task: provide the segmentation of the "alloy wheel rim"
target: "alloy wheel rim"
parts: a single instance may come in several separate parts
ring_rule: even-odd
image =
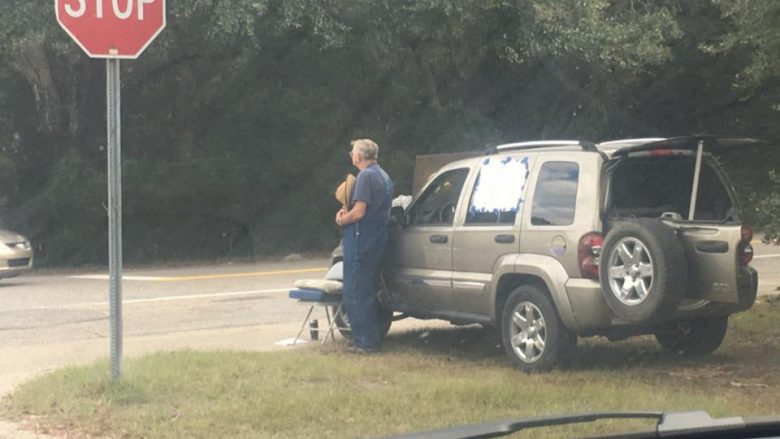
[[[628,306],[636,306],[645,302],[648,297],[652,287],[654,278],[653,271],[653,261],[647,248],[640,240],[632,237],[627,237],[618,241],[610,253],[608,260],[608,273],[611,292],[620,302]]]
[[[515,354],[520,360],[526,363],[532,363],[539,360],[545,351],[546,341],[546,323],[543,315],[537,306],[530,302],[526,301],[517,304],[512,311],[512,321],[510,325],[510,343]]]

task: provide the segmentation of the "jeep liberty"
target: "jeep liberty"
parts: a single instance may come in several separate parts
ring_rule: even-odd
[[[581,141],[540,141],[500,145],[481,155],[448,163],[433,174],[406,209],[395,207],[391,214],[391,243],[383,273],[384,285],[379,294],[387,329],[394,318],[444,319],[456,324],[480,324],[498,329],[507,355],[516,367],[528,372],[548,370],[575,354],[577,337],[602,335],[614,340],[652,333],[663,349],[694,355],[714,352],[724,339],[730,314],[750,309],[756,299],[757,272],[748,265],[752,258],[752,230],[744,224],[735,192],[722,168],[708,151],[754,144],[755,140],[708,137],[621,140],[597,144]],[[339,279],[341,259],[337,248],[328,278]]]

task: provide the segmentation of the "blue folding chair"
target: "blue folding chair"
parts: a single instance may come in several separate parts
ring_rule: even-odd
[[[346,330],[350,328],[341,328],[336,325],[340,316],[342,321],[346,321],[346,317],[345,310],[342,303],[342,283],[338,281],[321,279],[307,279],[294,282],[295,289],[289,291],[289,297],[296,300],[301,304],[309,306],[309,310],[293,343],[295,345],[304,331],[315,308],[316,307],[324,307],[328,325],[326,333],[320,344],[324,344],[330,336],[335,342],[335,329]],[[318,334],[325,328],[315,327],[317,328],[310,327],[311,334]],[[334,309],[333,315],[329,312],[331,308]]]

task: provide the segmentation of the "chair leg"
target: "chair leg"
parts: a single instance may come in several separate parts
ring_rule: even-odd
[[[310,308],[303,322],[300,329],[293,342],[293,346],[296,344],[299,339],[300,336],[303,332],[306,326],[313,311],[314,307],[315,306],[310,306]]]
[[[327,307],[326,308],[326,314],[328,314],[328,320],[329,324],[328,331],[323,341],[323,345],[329,336],[335,341],[335,328],[334,328],[337,324],[337,320],[338,316],[342,313],[343,306],[340,302],[335,311],[334,310],[332,321],[330,318]]]
[[[329,310],[329,306],[327,305],[325,305],[326,318],[329,326],[331,325],[331,316]],[[334,312],[333,318],[335,319],[335,314]]]
[[[326,319],[328,323],[328,328],[329,328],[325,335],[325,336],[321,341],[321,345],[324,345],[327,340],[329,335],[330,335],[330,331],[331,321],[330,312],[327,305],[324,305],[326,317]]]

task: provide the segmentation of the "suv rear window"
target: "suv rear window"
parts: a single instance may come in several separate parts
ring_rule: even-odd
[[[612,203],[611,216],[626,217],[659,217],[664,213],[672,212],[677,213],[683,218],[687,218],[689,209],[695,165],[695,156],[640,157],[628,159],[615,168],[611,181],[612,193]],[[697,220],[718,221],[726,219],[733,204],[727,190],[708,160],[704,160],[702,164],[699,188],[694,218]]]
[[[570,225],[574,221],[579,174],[579,165],[574,162],[548,162],[542,165],[534,195],[531,217],[531,225],[550,226],[557,226]]]

